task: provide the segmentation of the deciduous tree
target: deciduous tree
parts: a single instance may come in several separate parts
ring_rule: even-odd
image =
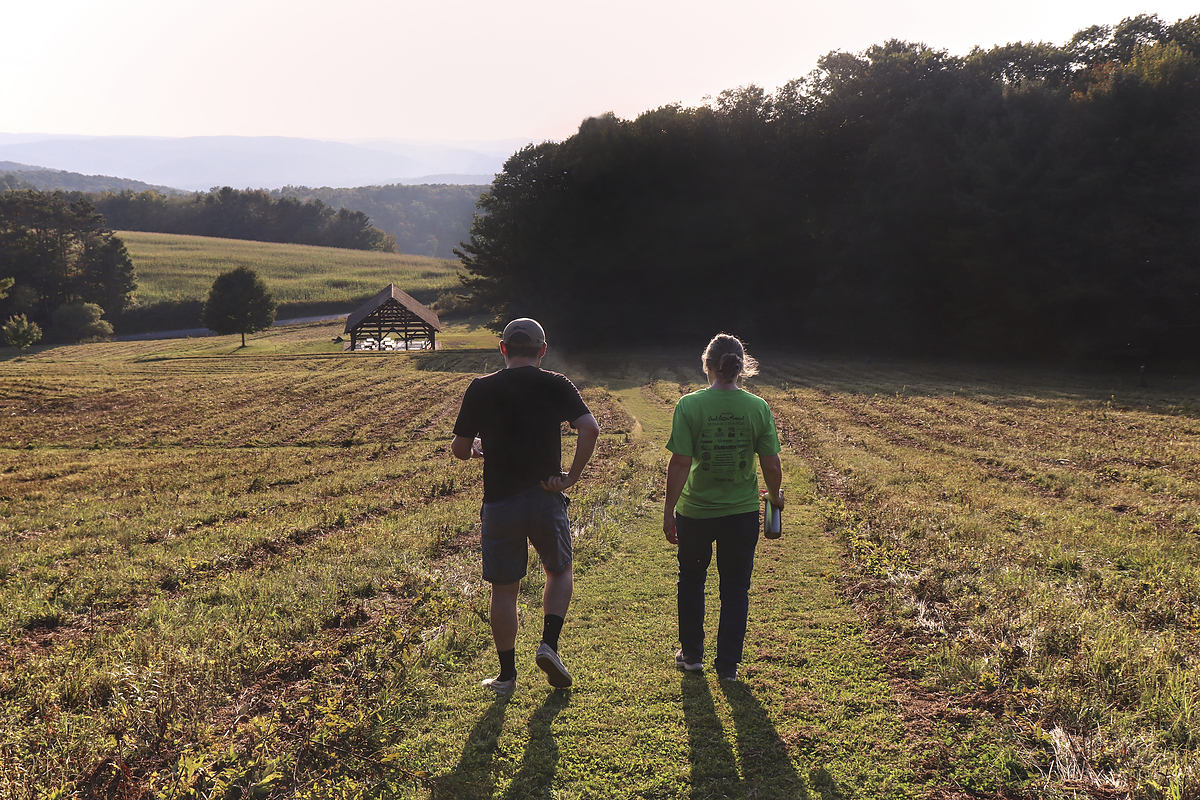
[[[958,57],[920,43],[889,41],[858,53],[833,52],[819,60],[817,70],[772,94],[752,85],[724,92],[700,108],[664,107],[627,120],[608,114],[586,120],[567,140],[527,147],[510,158],[480,202],[470,239],[459,248],[471,297],[502,323],[513,316],[534,316],[556,330],[556,342],[580,344],[696,339],[721,328],[767,342],[787,342],[877,352],[991,357],[1108,356],[1123,352],[1189,356],[1200,349],[1200,327],[1193,321],[1200,292],[1200,161],[1200,15],[1171,25],[1145,15],[1086,29],[1065,45],[1011,44]]]
[[[245,347],[245,335],[267,329],[274,323],[276,309],[276,303],[262,279],[251,268],[239,267],[231,271],[220,274],[213,283],[202,313],[202,324],[220,335],[241,334],[241,346]]]

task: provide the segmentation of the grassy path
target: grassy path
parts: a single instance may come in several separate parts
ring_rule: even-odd
[[[662,540],[659,505],[649,498],[631,518],[617,554],[581,576],[562,641],[562,653],[577,682],[573,690],[555,691],[545,684],[532,659],[540,633],[540,608],[534,595],[523,595],[523,624],[518,642],[519,691],[510,698],[495,699],[477,683],[496,668],[491,648],[422,692],[423,709],[412,709],[411,735],[393,749],[400,762],[431,773],[434,798],[744,798],[905,797],[917,794],[901,727],[881,666],[864,640],[861,623],[825,576],[835,571],[837,554],[812,511],[808,469],[785,453],[786,488],[792,499],[782,540],[760,542],[751,597],[751,617],[741,684],[721,684],[710,668],[700,675],[678,673],[671,660],[675,649],[674,551]],[[639,387],[617,391],[623,405],[640,423],[634,435],[645,440],[642,456],[652,499],[661,482],[670,410]],[[709,636],[715,635],[715,574],[710,575]],[[428,796],[429,789],[413,789],[412,797]]]

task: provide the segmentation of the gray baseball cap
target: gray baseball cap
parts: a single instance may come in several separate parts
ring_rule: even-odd
[[[508,323],[503,332],[501,340],[507,344],[522,345],[542,345],[546,343],[544,330],[538,322],[530,318],[517,318]]]

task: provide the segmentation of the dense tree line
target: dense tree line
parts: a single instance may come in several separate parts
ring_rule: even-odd
[[[13,190],[0,194],[0,282],[12,282],[0,300],[0,320],[23,316],[63,340],[107,335],[113,328],[100,315],[118,316],[128,305],[137,284],[134,269],[123,242],[110,230],[88,200],[59,193],[46,193],[30,190]]]
[[[440,184],[430,185],[396,185],[333,189],[329,188],[288,187],[272,192],[274,196],[295,198],[306,201],[321,201],[335,208],[351,208],[365,212],[376,226],[394,236],[398,250],[402,253],[452,259],[454,247],[467,238],[478,198],[486,186]]]
[[[16,174],[12,172],[0,173],[0,194],[12,190],[33,189],[37,188],[32,184],[23,180]]]
[[[703,108],[667,106],[625,121],[610,115],[588,119],[569,140],[526,147],[511,158],[479,204],[481,211],[462,250],[470,292],[501,319],[525,314],[543,319],[561,343],[698,340],[721,328],[741,333],[762,346],[794,344],[877,352],[1037,357],[1195,354],[1200,335],[1200,28],[1200,15],[1169,25],[1145,15],[1080,31],[1066,45],[1016,43],[959,57],[922,45],[892,40],[857,54],[834,52],[820,59],[816,70],[771,94],[753,86],[723,92]]]
[[[317,198],[306,202],[293,197],[275,198],[263,190],[240,190],[225,187],[208,192],[184,196],[168,196],[153,191],[135,192],[127,190],[118,193],[106,192],[93,197],[94,205],[114,229],[199,235],[226,238],[395,252],[395,238],[372,225],[368,214],[347,208],[332,208]]]

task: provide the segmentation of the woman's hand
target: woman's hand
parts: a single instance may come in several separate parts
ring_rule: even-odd
[[[770,505],[774,506],[781,511],[784,510],[784,489],[780,488],[778,492],[768,492],[767,489],[761,489],[758,493],[758,497],[770,500]]]
[[[674,510],[664,510],[663,529],[667,541],[671,544],[678,545],[678,537],[676,529]]]
[[[760,489],[760,497],[766,497],[776,508],[783,509],[785,505],[784,493],[782,487],[783,478],[781,461],[778,454],[770,456],[759,456],[759,463],[767,486],[766,490]]]

